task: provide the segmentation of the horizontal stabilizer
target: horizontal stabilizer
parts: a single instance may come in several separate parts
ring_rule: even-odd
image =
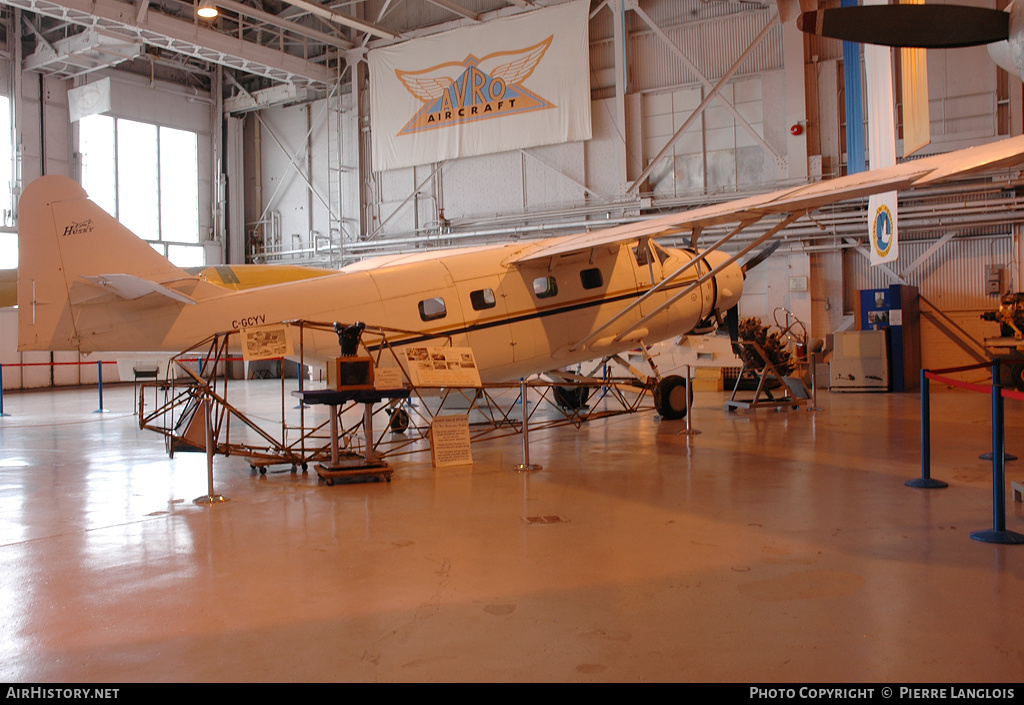
[[[182,303],[192,305],[198,303],[193,299],[159,283],[128,274],[108,274],[93,276],[83,276],[82,278],[89,282],[126,300],[134,300],[151,293],[156,293]]]

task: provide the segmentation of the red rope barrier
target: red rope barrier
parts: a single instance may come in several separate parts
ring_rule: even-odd
[[[972,391],[991,394],[991,385],[984,385],[973,383],[969,383],[938,375],[927,371],[925,375],[928,379],[946,384],[951,386],[963,388]]]
[[[939,374],[950,373],[954,373],[979,369],[990,369],[992,363],[978,363],[978,364],[959,367],[936,370],[934,372]]]
[[[78,361],[76,362],[48,362],[26,363],[0,363],[5,367],[57,366],[65,366],[69,365],[88,366],[96,365],[97,363],[109,365],[113,364],[117,364],[117,361]],[[240,362],[245,360],[244,357],[232,357],[217,361],[220,362]],[[206,358],[186,358],[181,362],[191,362],[195,363],[204,362]],[[281,360],[285,358],[274,358],[271,360]]]
[[[981,384],[964,382],[940,375],[934,372],[929,372],[925,371],[925,376],[927,379],[967,390],[991,395],[992,384]],[[1024,400],[1024,392],[1008,389],[1001,389],[1001,396],[1005,398],[1019,400]],[[971,366],[969,367],[945,369],[938,372],[957,372],[977,368],[977,366]],[[1024,361],[1009,363],[1014,365],[1024,364]]]
[[[91,366],[97,364],[97,362],[101,364],[116,364],[116,361],[91,361],[87,362],[80,361],[78,362],[51,362],[29,363],[2,363],[4,367],[19,367],[42,366],[85,365]]]

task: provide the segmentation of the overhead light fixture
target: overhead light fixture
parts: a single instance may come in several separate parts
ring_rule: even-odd
[[[215,18],[219,13],[219,12],[213,0],[201,0],[198,7],[197,12],[198,15],[203,18],[210,19]]]

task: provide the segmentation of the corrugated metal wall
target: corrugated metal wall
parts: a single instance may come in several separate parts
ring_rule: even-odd
[[[998,309],[999,296],[987,294],[987,270],[989,265],[1002,265],[1008,273],[1013,266],[1013,237],[1004,229],[988,234],[965,238],[955,237],[914,271],[903,277],[932,305],[922,302],[921,336],[922,344],[922,363],[925,368],[936,369],[978,362],[979,342],[999,334],[998,325],[980,320],[981,312]],[[870,266],[867,258],[852,250],[846,250],[844,256],[844,304],[847,311],[852,311],[855,299],[861,289],[884,288],[895,282],[882,269]],[[935,242],[935,237],[924,240],[900,240],[900,256],[895,270],[899,273],[920,256]]]
[[[771,20],[775,10],[766,10],[759,12],[746,12],[716,19],[673,26],[658,22],[653,12],[649,13],[677,47],[681,47],[684,53],[707,79],[715,81],[726,73],[740,55]],[[650,91],[695,84],[700,81],[665,44],[663,40],[643,23],[632,23],[636,30],[631,32],[627,52],[630,91]],[[743,63],[739,69],[738,76],[757,74],[781,69],[783,65],[782,28],[777,25]]]
[[[974,311],[989,310],[999,299],[987,293],[987,266],[1002,265],[1009,270],[1012,257],[1012,237],[1004,228],[992,234],[967,238],[955,237],[915,270],[904,277],[910,285],[917,287],[922,295],[945,311]],[[882,288],[896,282],[881,268],[871,267],[867,259],[855,251],[846,250],[846,258],[844,299],[849,312],[860,289]],[[895,270],[899,273],[934,244],[936,237],[925,240],[899,240],[900,256]]]

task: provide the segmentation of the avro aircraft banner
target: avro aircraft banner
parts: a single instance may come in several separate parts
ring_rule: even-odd
[[[513,150],[532,146],[591,139],[588,21],[589,0],[578,1],[369,51],[372,150],[372,168],[377,171],[440,161],[452,158]]]

